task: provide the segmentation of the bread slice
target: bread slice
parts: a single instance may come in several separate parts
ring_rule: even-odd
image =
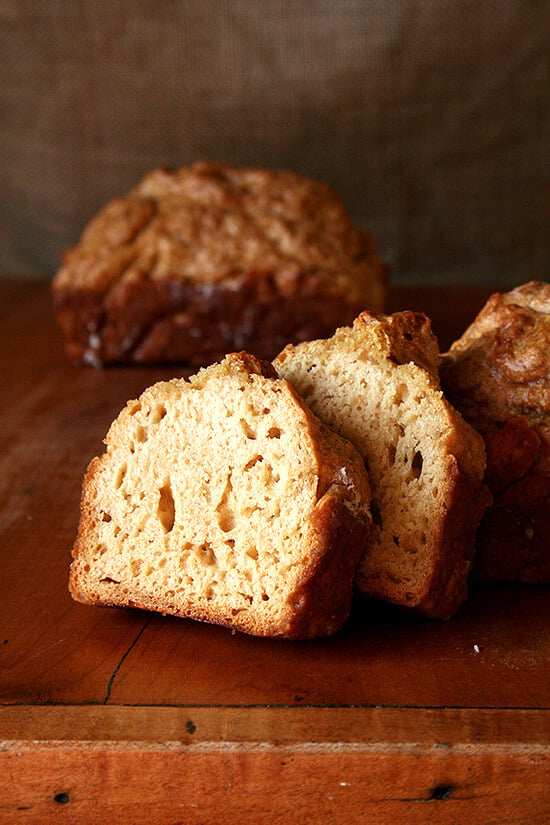
[[[485,463],[483,440],[443,398],[438,379],[438,346],[427,317],[406,311],[387,316],[363,312],[350,327],[339,328],[332,338],[287,347],[273,362],[278,372],[292,383],[317,416],[355,444],[367,464],[373,495],[373,525],[357,577],[358,589],[371,596],[415,609],[427,615],[442,618],[452,615],[467,596],[466,580],[472,560],[475,529],[489,500],[482,482]]]
[[[370,490],[363,462],[351,444],[320,423],[286,381],[278,379],[271,365],[245,353],[233,354],[190,378],[158,383],[146,390],[137,401],[130,401],[112,425],[106,438],[107,452],[91,461],[84,481],[79,529],[70,576],[70,591],[76,600],[89,604],[132,606],[222,624],[254,635],[304,638],[335,634],[349,613],[355,571],[370,523]]]

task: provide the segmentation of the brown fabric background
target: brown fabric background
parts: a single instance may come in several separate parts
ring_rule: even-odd
[[[75,242],[86,220],[111,197],[126,191],[149,169],[157,165],[178,166],[203,157],[235,164],[292,168],[324,179],[338,189],[358,222],[372,228],[397,280],[515,282],[533,277],[548,278],[550,222],[550,84],[549,80],[550,4],[544,0],[321,0],[156,2],[111,0],[0,0],[0,273],[53,274],[63,249]]]

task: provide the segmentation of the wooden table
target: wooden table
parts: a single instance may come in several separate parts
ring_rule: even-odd
[[[45,283],[0,283],[0,584],[0,823],[209,823],[414,823],[548,825],[550,818],[550,601],[547,588],[478,587],[465,607],[447,624],[414,618],[384,606],[358,601],[344,630],[330,641],[294,642],[259,640],[211,626],[138,611],[87,607],[74,603],[67,592],[68,565],[77,523],[81,478],[88,460],[102,449],[102,437],[122,405],[155,381],[178,374],[178,369],[76,368],[65,362]],[[471,320],[488,295],[487,290],[419,291],[395,290],[391,307],[425,309],[431,316],[443,348]]]

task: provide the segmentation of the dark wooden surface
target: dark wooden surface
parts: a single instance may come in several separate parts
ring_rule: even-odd
[[[123,404],[155,381],[182,373],[176,368],[74,368],[65,360],[45,283],[0,281],[0,741],[0,822],[306,822],[546,823],[550,821],[550,591],[545,588],[478,586],[457,616],[447,623],[432,622],[358,599],[343,631],[331,641],[295,642],[260,640],[215,627],[139,611],[84,607],[73,602],[66,590],[70,552],[76,529],[81,478],[90,458],[102,450],[102,437]],[[427,311],[444,349],[469,323],[488,295],[488,290],[401,290],[393,293],[391,309],[409,308]]]

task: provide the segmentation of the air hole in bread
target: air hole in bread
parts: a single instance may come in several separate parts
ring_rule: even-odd
[[[262,455],[257,454],[254,456],[244,465],[243,470],[246,471],[250,470],[253,467],[258,463],[263,462],[263,459],[264,460]]]
[[[104,522],[110,522],[112,519],[111,515],[107,512],[106,511],[102,511],[101,516],[101,520]]]
[[[267,432],[267,437],[270,438],[277,439],[281,437],[282,433],[281,429],[279,427],[273,426],[272,425]]]
[[[408,395],[408,386],[404,383],[400,383],[395,389],[393,397],[393,402],[396,404],[400,404],[404,402]]]
[[[120,581],[119,581],[108,576],[106,576],[100,579],[101,584],[102,583],[107,583],[120,584]]]
[[[423,457],[421,451],[416,451],[414,455],[413,460],[411,466],[412,472],[414,477],[418,479],[421,474],[423,465]]]
[[[218,525],[222,532],[228,532],[234,529],[236,525],[236,519],[235,514],[229,503],[229,499],[233,489],[231,479],[231,470],[230,470],[222,496],[216,508],[217,513]]]
[[[273,472],[273,468],[270,463],[264,462],[262,466],[261,481],[265,485],[266,489],[272,488],[279,479],[279,476],[275,477]],[[268,494],[264,496],[266,501],[268,500]]]
[[[199,551],[201,555],[201,562],[209,566],[214,566],[217,561],[216,555],[212,546],[210,542],[203,542],[199,547]]]
[[[175,504],[169,479],[167,479],[159,491],[159,500],[157,510],[157,516],[165,532],[167,533],[171,532],[174,526],[175,516]]]
[[[371,514],[373,522],[379,529],[382,525],[382,519],[380,509],[376,501],[372,499],[370,506]]]
[[[240,420],[240,424],[244,433],[247,438],[252,440],[256,439],[256,434],[255,430],[251,427],[245,419],[241,418]]]
[[[215,593],[215,589],[214,584],[216,583],[212,583],[207,586],[203,592],[203,596],[207,601],[211,601],[214,597]]]
[[[211,503],[212,497],[211,483],[210,482],[211,480],[209,476],[206,476],[201,486],[200,490],[200,494],[204,500],[205,503],[209,505]]]
[[[114,483],[115,489],[119,489],[121,487],[127,472],[127,465],[125,461],[124,463],[120,465],[116,474]]]
[[[219,527],[222,532],[230,532],[235,528],[236,524],[236,520],[234,512],[228,507],[220,511],[218,515],[218,523]]]
[[[388,460],[390,465],[393,465],[395,463],[396,453],[396,448],[395,444],[389,442],[388,447]]]
[[[393,537],[392,535],[393,541],[398,548],[400,546],[400,542],[399,537],[394,535]]]
[[[160,404],[155,406],[151,415],[151,423],[158,423],[166,416],[167,412],[166,408],[164,404]]]
[[[147,429],[141,425],[138,425],[135,431],[135,442],[139,443],[143,443],[147,441],[148,435]]]

